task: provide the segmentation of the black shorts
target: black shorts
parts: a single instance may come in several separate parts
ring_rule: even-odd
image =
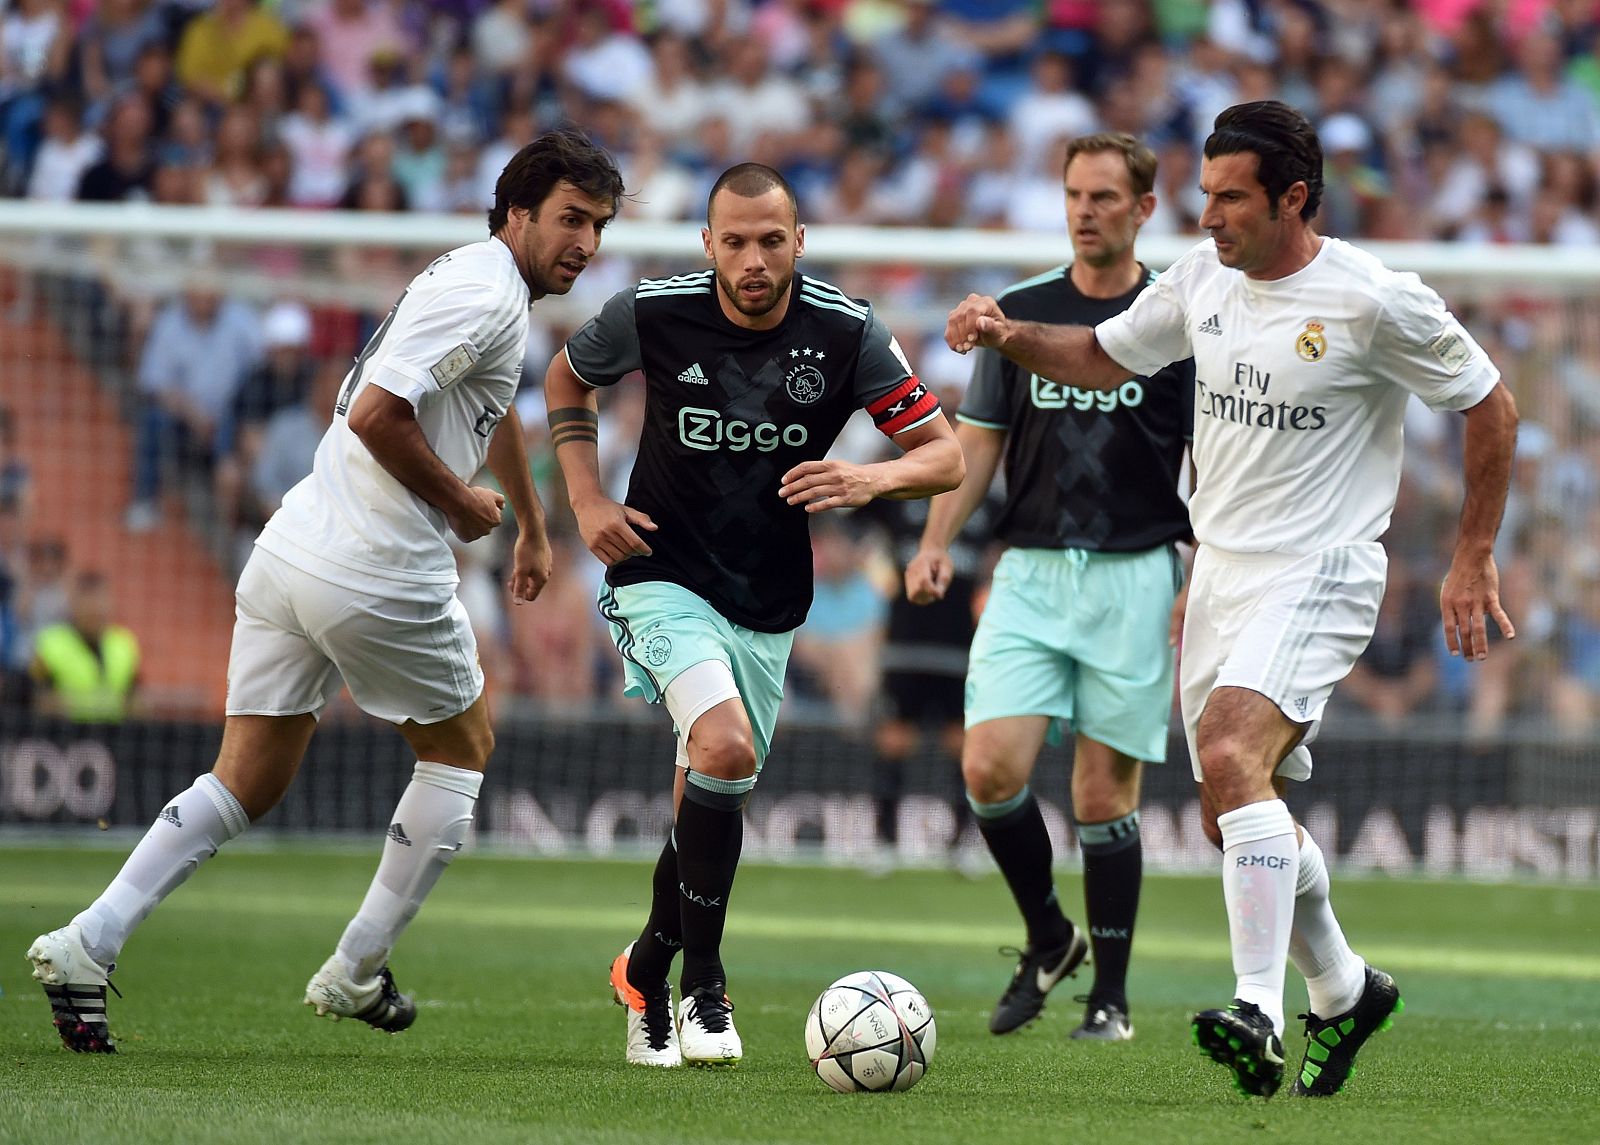
[[[882,688],[889,718],[920,725],[961,724],[964,713],[964,680],[959,677],[918,673],[888,672],[883,675]]]

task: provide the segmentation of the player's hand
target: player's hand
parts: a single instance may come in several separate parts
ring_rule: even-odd
[[[1003,345],[1009,330],[1009,321],[994,298],[970,293],[948,316],[945,337],[948,347],[963,355],[978,346],[997,348]]]
[[[636,530],[655,531],[657,526],[646,513],[606,498],[595,498],[573,506],[581,537],[590,551],[608,567],[635,556],[649,556],[653,551]]]
[[[877,486],[868,467],[838,460],[803,461],[782,476],[779,494],[790,505],[804,505],[806,511],[812,513],[843,507],[858,507],[866,504],[877,495]]]
[[[535,600],[547,583],[553,568],[553,557],[548,538],[543,528],[521,530],[514,547],[512,573],[507,586],[515,603],[520,605]]]
[[[472,542],[485,536],[501,523],[505,498],[501,493],[487,487],[470,486],[465,502],[454,511],[446,514],[447,524],[459,539],[465,542]]]
[[[1169,646],[1173,648],[1179,648],[1181,644],[1189,592],[1189,582],[1186,580],[1176,597],[1169,617]]]
[[[952,581],[954,569],[953,562],[947,549],[920,549],[907,566],[904,579],[907,598],[912,604],[927,605],[944,599]]]
[[[1503,636],[1508,639],[1515,639],[1515,629],[1501,605],[1499,597],[1499,574],[1491,552],[1477,558],[1457,551],[1441,587],[1440,604],[1447,647],[1452,656],[1463,655],[1468,659],[1482,661],[1487,655],[1487,618],[1492,617]]]

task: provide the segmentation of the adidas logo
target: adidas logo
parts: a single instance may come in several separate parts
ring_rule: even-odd
[[[1214,335],[1221,335],[1222,331],[1217,314],[1213,314],[1198,327],[1198,332]]]
[[[687,369],[678,375],[678,380],[686,384],[707,385],[708,380],[699,363],[695,362]]]
[[[161,812],[158,817],[159,821],[165,821],[179,828],[183,827],[176,805],[170,805]]]
[[[413,845],[411,840],[406,835],[400,822],[396,822],[391,825],[386,834],[389,839],[400,845],[409,847]]]

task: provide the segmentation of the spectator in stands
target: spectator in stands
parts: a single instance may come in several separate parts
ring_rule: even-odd
[[[1600,117],[1592,95],[1576,82],[1563,76],[1561,46],[1555,35],[1540,28],[1530,31],[1516,47],[1516,68],[1491,84],[1483,107],[1497,118],[1508,138],[1540,149],[1591,152],[1600,144]]]
[[[72,583],[67,621],[42,628],[37,637],[32,667],[36,687],[35,701],[38,711],[82,723],[120,723],[129,713],[139,681],[140,649],[136,636],[126,627],[113,623],[109,586],[105,577],[97,572],[78,572]]]
[[[223,113],[216,135],[216,147],[211,165],[203,180],[204,203],[211,206],[247,208],[260,206],[265,200],[268,188],[261,161],[263,153],[259,122],[253,110],[242,104],[234,104]]]
[[[353,177],[339,205],[345,209],[395,211],[408,209],[408,201],[405,190],[394,174],[395,144],[387,133],[371,132],[358,145]]]
[[[814,603],[804,624],[795,633],[792,659],[807,675],[842,723],[855,727],[863,725],[875,693],[878,674],[877,658],[888,604],[867,569],[868,546],[852,531],[858,527],[819,513],[811,522],[814,578]]]
[[[151,329],[138,367],[138,386],[147,403],[139,421],[135,451],[134,498],[125,515],[125,527],[134,532],[148,531],[160,522],[158,499],[164,469],[177,460],[197,463],[209,472],[215,457],[231,448],[230,406],[247,373],[261,359],[260,333],[255,313],[245,304],[195,287],[160,311]]]
[[[3,160],[6,190],[19,190],[25,183],[38,142],[48,88],[63,78],[72,43],[62,0],[19,0],[0,16],[0,141],[4,146]]]
[[[1387,589],[1383,597],[1373,638],[1337,693],[1369,712],[1388,730],[1396,730],[1433,699],[1438,674],[1434,662],[1434,592],[1431,584],[1416,576],[1408,563],[1391,546]]]
[[[308,86],[320,87],[328,97],[330,110],[335,116],[342,115],[345,109],[343,100],[336,91],[323,62],[321,41],[314,29],[303,24],[292,28],[282,60],[287,107],[299,107],[300,93]]]
[[[48,536],[29,541],[16,583],[13,610],[15,635],[3,666],[26,673],[32,663],[38,635],[45,628],[68,620],[70,613],[68,550],[65,542],[60,536]]]
[[[371,0],[317,0],[303,22],[315,34],[320,45],[320,58],[327,77],[342,100],[355,101],[369,93],[372,83],[371,65],[375,59],[404,59],[412,47],[390,4]]]
[[[15,416],[9,407],[0,406],[0,505],[15,513],[24,527],[30,523],[34,492],[31,468],[20,454]]]
[[[215,0],[214,5],[187,23],[180,40],[176,60],[176,75],[185,88],[217,107],[223,107],[241,92],[247,67],[262,56],[282,56],[288,43],[288,30],[279,20],[252,0]]]
[[[78,34],[75,46],[77,70],[82,96],[89,103],[97,103],[114,91],[132,82],[140,54],[151,45],[165,47],[166,33],[165,22],[150,0],[100,0]]]
[[[1580,571],[1576,598],[1562,625],[1560,673],[1552,689],[1551,710],[1561,731],[1572,735],[1591,735],[1600,725],[1600,566],[1591,561],[1588,566]]]
[[[416,87],[411,89],[401,112],[399,136],[392,167],[395,180],[400,186],[411,210],[441,211],[446,209],[445,178],[448,157],[438,128],[439,98],[430,88]]]
[[[563,53],[561,70],[564,79],[590,99],[629,102],[637,98],[651,80],[653,65],[650,53],[637,38],[613,28],[607,10],[599,4],[581,5],[577,17],[575,38]]]
[[[902,0],[905,13],[904,24],[868,44],[868,50],[884,74],[886,90],[898,115],[909,116],[923,113],[939,94],[942,78],[951,72],[971,70],[979,66],[980,57],[975,49],[959,39],[939,13],[937,0]]]
[[[1388,185],[1382,173],[1369,160],[1375,143],[1372,133],[1364,119],[1346,112],[1339,112],[1324,120],[1318,129],[1324,151],[1324,199],[1319,215],[1319,232],[1337,237],[1351,238],[1375,233],[1389,193]]]
[[[526,61],[534,44],[535,32],[529,20],[529,5],[523,0],[497,0],[480,13],[473,22],[468,39],[468,46],[474,66],[486,81],[505,80]]]
[[[112,110],[106,126],[106,146],[103,158],[85,170],[78,186],[76,198],[83,201],[104,202],[140,201],[149,197],[154,169],[153,146],[150,127],[151,115],[144,101],[136,96],[123,99]]]
[[[97,106],[95,113],[103,118],[104,110],[128,97],[138,98],[144,103],[149,113],[152,138],[163,139],[172,129],[172,118],[180,104],[187,101],[203,104],[198,97],[187,94],[175,80],[172,54],[164,42],[158,41],[146,44],[136,57],[132,79],[113,88]],[[205,125],[208,136],[210,124],[208,120]],[[206,141],[209,152],[209,137]]]
[[[301,86],[295,110],[284,119],[280,133],[292,159],[292,172],[288,192],[289,204],[299,207],[324,208],[334,206],[347,190],[349,159],[356,142],[355,133],[347,122],[332,115],[327,91],[319,84],[309,83]]]
[[[103,141],[83,127],[81,104],[71,95],[57,95],[50,100],[45,111],[42,142],[36,154],[27,185],[27,197],[36,200],[61,202],[74,200],[84,173],[101,157]]]
[[[781,140],[804,129],[808,120],[808,106],[802,90],[793,80],[770,71],[765,47],[758,40],[742,40],[731,45],[722,69],[723,78],[711,87],[711,102],[731,128],[733,150],[748,153],[762,136],[774,136]]]
[[[342,360],[328,360],[317,367],[314,383],[297,402],[278,409],[266,422],[249,460],[248,478],[247,523],[254,533],[278,507],[287,491],[310,473],[317,447],[332,420],[335,401],[348,371],[348,363]]]

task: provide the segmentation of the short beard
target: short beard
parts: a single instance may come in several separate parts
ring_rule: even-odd
[[[740,313],[748,317],[759,318],[769,313],[783,301],[791,285],[794,273],[792,269],[784,278],[774,280],[774,287],[765,305],[753,307],[739,294],[734,283],[719,268],[714,271],[719,287],[724,295]]]

